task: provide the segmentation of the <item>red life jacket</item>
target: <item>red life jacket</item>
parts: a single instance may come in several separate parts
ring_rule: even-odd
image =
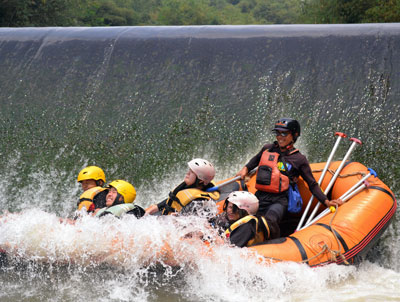
[[[280,193],[288,190],[290,181],[288,176],[282,174],[278,168],[279,153],[275,152],[270,152],[267,148],[263,153],[261,157],[257,173],[256,182],[255,188],[258,190],[271,193]],[[288,154],[291,154],[298,151],[298,149],[294,149]]]

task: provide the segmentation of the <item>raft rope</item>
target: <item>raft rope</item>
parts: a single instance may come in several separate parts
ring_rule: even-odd
[[[343,178],[353,176],[360,175],[364,177],[367,173],[360,171],[355,172],[346,174],[338,175],[338,177]],[[333,175],[336,173],[336,170],[328,169],[327,171]],[[324,171],[321,169],[317,169],[319,170],[312,170],[313,173],[316,173]]]
[[[336,210],[333,215],[329,223],[330,230],[332,233],[339,248],[338,250],[334,250],[328,247],[326,243],[321,247],[321,251],[312,257],[311,257],[300,262],[301,263],[305,263],[310,261],[318,257],[326,252],[330,252],[330,260],[336,262],[337,262],[338,257],[347,265],[349,265],[349,263],[344,255],[341,251],[342,247],[343,247],[338,238],[333,227],[332,228],[332,223],[338,211],[338,205],[336,205]],[[338,175],[338,177],[343,178],[353,176],[360,175],[363,177],[368,174],[362,171],[359,171],[355,172],[346,174]],[[336,170],[328,169],[327,171],[333,175],[336,173]],[[318,170],[312,170],[313,173],[322,172],[323,168]],[[281,259],[273,259],[275,260],[284,261]]]
[[[326,246],[328,251],[331,253],[331,260],[336,262],[337,260],[337,256],[339,256],[346,265],[349,265],[349,263],[346,259],[344,255],[341,251],[342,247],[343,247],[338,238],[337,237],[336,233],[332,226],[333,219],[334,219],[338,211],[338,205],[336,205],[336,210],[331,219],[329,224],[330,230],[332,233],[336,241],[337,245],[339,248],[339,250],[333,250],[328,247],[325,242],[324,246]]]
[[[343,247],[339,240],[333,227],[332,228],[332,223],[338,211],[338,205],[336,205],[336,210],[333,215],[329,223],[330,230],[332,233],[339,248],[338,250],[334,250],[328,247],[329,246],[325,243],[322,247],[321,251],[312,257],[311,257],[300,262],[301,263],[309,262],[309,261],[314,259],[318,257],[322,254],[326,252],[330,252],[330,260],[336,262],[338,257],[347,265],[349,265],[349,263],[344,255],[341,251],[342,247]],[[363,177],[367,175],[367,173],[360,171],[355,172],[346,174],[338,175],[338,177],[342,178],[359,175],[363,176]],[[337,172],[336,171],[331,169],[326,170],[333,175]],[[312,170],[313,174],[315,172],[321,172],[324,170],[321,169],[317,170]],[[284,260],[278,259],[273,259],[276,260],[282,261]]]
[[[338,207],[336,204],[336,210],[333,215],[330,221],[329,226],[339,248],[338,250],[334,250],[328,247],[326,243],[321,247],[321,251],[315,255],[311,257],[301,261],[296,261],[299,263],[305,263],[310,261],[314,259],[327,252],[330,253],[330,260],[336,262],[337,262],[338,256],[342,260],[344,264],[349,265],[349,263],[344,255],[341,251],[342,245],[337,237],[336,233],[332,226],[332,223],[338,211]],[[338,177],[343,178],[353,176],[360,175],[364,177],[367,173],[360,171],[355,172],[346,174],[338,175]],[[273,257],[263,257],[275,261],[280,261],[282,262],[286,260]],[[336,170],[328,169],[327,171],[333,175],[336,173]],[[317,170],[312,170],[313,173],[322,172],[323,170],[322,168]]]
[[[344,255],[341,251],[342,247],[342,245],[337,237],[335,231],[332,226],[332,223],[338,211],[338,207],[336,204],[336,210],[333,215],[329,223],[330,230],[332,233],[334,237],[339,248],[338,250],[334,250],[330,248],[329,247],[326,243],[322,245],[321,250],[320,252],[319,252],[315,255],[311,257],[301,261],[296,261],[299,263],[306,263],[314,259],[327,252],[330,254],[330,260],[336,262],[338,257],[342,260],[344,264],[349,265],[349,263]],[[272,257],[266,257],[264,258],[269,259],[275,261],[280,261],[282,262],[286,260]],[[365,173],[359,172],[356,174],[363,174]]]

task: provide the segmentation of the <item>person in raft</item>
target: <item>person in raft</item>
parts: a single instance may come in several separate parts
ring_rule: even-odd
[[[117,217],[120,217],[125,214],[132,214],[139,218],[144,216],[145,212],[143,208],[134,204],[134,201],[136,197],[136,191],[133,185],[126,181],[122,180],[114,180],[107,186],[108,190],[105,200],[105,207],[93,210],[96,217],[101,217],[106,215],[111,214]]]
[[[83,192],[81,195],[77,204],[79,211],[84,207],[86,208],[87,212],[92,212],[98,208],[102,208],[106,206],[106,196],[108,192],[108,189],[103,187],[106,181],[105,173],[102,169],[96,166],[88,166],[80,171],[77,178],[77,182],[81,184]]]
[[[220,195],[218,191],[212,192],[206,192],[206,190],[214,186],[213,179],[215,175],[215,168],[210,162],[204,159],[196,158],[187,163],[189,168],[184,178],[184,181],[171,192],[169,193],[169,197],[157,204],[153,204],[146,209],[146,214],[154,214],[161,211],[162,215],[167,215],[178,212],[188,214],[195,214],[199,208],[202,208],[202,205],[205,200],[218,200]]]
[[[231,244],[240,247],[250,246],[267,240],[272,237],[276,237],[280,230],[273,227],[275,226],[269,224],[266,218],[257,214],[259,207],[259,201],[255,195],[246,191],[234,191],[228,195],[224,203],[223,212],[214,218],[210,220],[211,225],[218,230],[221,235],[224,234],[229,240]]]
[[[296,181],[300,175],[307,184],[312,194],[323,204],[327,207],[339,205],[343,203],[340,199],[334,200],[329,200],[323,192],[313,176],[308,160],[299,150],[294,147],[295,142],[300,135],[300,125],[298,121],[290,118],[280,118],[275,124],[272,130],[275,135],[277,140],[273,143],[264,145],[262,148],[236,175],[243,179],[250,171],[258,166],[256,181],[256,191],[255,195],[259,201],[259,208],[257,214],[263,215],[273,227],[279,229],[279,224],[287,210],[288,202],[288,191],[290,181]]]

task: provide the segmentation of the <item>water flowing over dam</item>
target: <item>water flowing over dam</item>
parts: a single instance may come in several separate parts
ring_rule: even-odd
[[[293,117],[300,122],[303,129],[297,145],[312,163],[326,161],[335,141],[334,132],[339,131],[363,141],[350,158],[374,169],[398,198],[400,191],[399,140],[400,132],[400,24],[359,24],[351,25],[194,26],[156,27],[66,28],[0,28],[0,210],[20,211],[34,207],[63,216],[74,211],[79,192],[76,176],[85,165],[98,165],[104,169],[108,180],[119,178],[131,181],[138,190],[137,202],[144,207],[158,201],[183,179],[187,162],[194,157],[207,158],[215,164],[217,181],[234,175],[263,144],[274,139],[271,130],[274,121],[281,117]],[[397,213],[393,223],[369,255],[369,259],[386,268],[391,267],[399,274],[400,247],[392,245],[400,239],[400,224]],[[350,145],[346,140],[340,147],[334,159],[342,159]]]

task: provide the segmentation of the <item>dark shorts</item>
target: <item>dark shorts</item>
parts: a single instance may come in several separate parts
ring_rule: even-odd
[[[279,224],[282,220],[287,210],[288,199],[287,198],[287,192],[282,193],[278,194],[274,194],[260,191],[256,191],[255,195],[259,200],[260,205],[257,214],[261,215],[265,217],[269,225],[271,234],[270,238],[272,239],[280,237],[280,231]]]

